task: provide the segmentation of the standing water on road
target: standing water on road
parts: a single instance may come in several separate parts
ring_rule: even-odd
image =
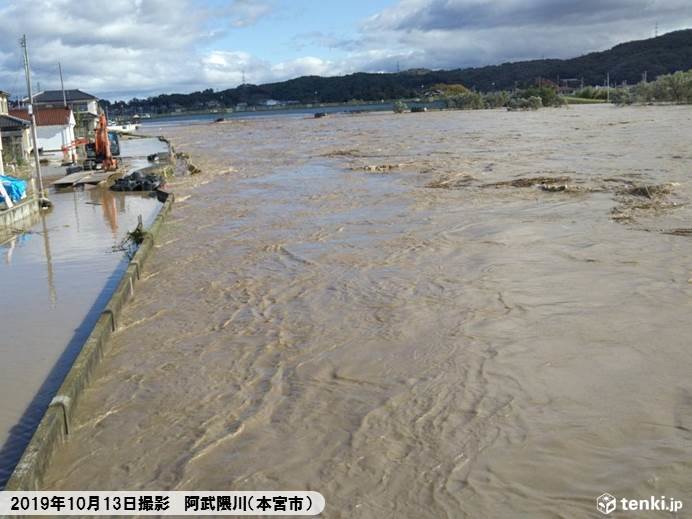
[[[160,206],[156,199],[144,195],[115,193],[106,189],[97,188],[84,191],[53,193],[50,198],[54,205],[51,211],[37,218],[25,234],[19,234],[0,246],[0,316],[2,324],[0,335],[0,476],[0,489],[6,481],[32,435],[46,408],[119,281],[127,263],[121,244],[128,232],[136,228],[140,214],[145,225],[153,220]],[[130,150],[139,150],[138,146],[129,146]]]
[[[645,499],[654,494],[686,499],[692,482],[692,347],[692,225],[689,136],[692,132],[692,110],[688,107],[622,108],[599,106],[521,113],[481,111],[241,121],[166,129],[178,149],[188,152],[204,174],[181,179],[175,190],[180,200],[163,232],[136,300],[126,308],[111,347],[77,408],[71,440],[55,455],[45,482],[45,489],[248,490],[316,490],[326,497],[325,517],[592,517],[599,494]]]

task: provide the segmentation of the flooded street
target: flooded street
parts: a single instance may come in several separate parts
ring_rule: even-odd
[[[160,205],[156,200],[141,194],[122,194],[99,188],[85,190],[50,193],[54,208],[26,225],[28,233],[20,234],[0,245],[0,307],[4,324],[0,344],[0,470],[0,487],[3,486],[30,439],[45,410],[94,325],[128,264],[120,245],[127,233],[136,227],[140,214],[146,224],[155,218]],[[143,146],[152,148],[152,141],[142,139],[133,146],[128,143],[124,147],[130,166]],[[156,140],[153,149],[160,148]]]
[[[315,490],[326,497],[325,517],[593,517],[596,497],[605,492],[634,499],[666,495],[692,506],[690,442],[692,438],[692,248],[691,107],[639,107],[584,106],[525,113],[482,111],[260,119],[164,129],[178,151],[187,151],[203,174],[178,179],[173,186],[178,200],[108,352],[79,403],[68,444],[55,454],[44,488],[58,490]]]

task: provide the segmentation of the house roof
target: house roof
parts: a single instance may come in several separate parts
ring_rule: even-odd
[[[30,126],[29,122],[21,118],[15,117],[10,115],[0,114],[0,131],[8,131],[20,129]]]
[[[35,108],[34,112],[37,126],[43,126],[66,125],[70,123],[70,121],[72,110],[69,108]],[[25,109],[13,109],[9,111],[9,115],[11,116],[30,121],[30,117],[28,113]]]
[[[33,96],[34,102],[37,103],[63,103],[63,95],[62,90],[47,90]],[[97,100],[98,98],[90,94],[84,92],[78,89],[72,89],[70,90],[65,90],[65,97],[67,102]]]

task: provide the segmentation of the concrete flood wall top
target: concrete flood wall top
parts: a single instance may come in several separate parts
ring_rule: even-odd
[[[29,195],[26,199],[19,202],[9,209],[0,210],[0,244],[4,242],[15,234],[16,229],[20,228],[24,228],[33,224],[37,219],[40,209],[37,200],[33,195]]]

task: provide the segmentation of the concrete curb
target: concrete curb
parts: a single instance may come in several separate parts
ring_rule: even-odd
[[[29,491],[41,489],[45,473],[53,453],[69,435],[71,419],[80,395],[89,382],[96,367],[102,358],[112,334],[117,328],[121,312],[126,303],[132,298],[145,263],[149,257],[166,216],[170,211],[175,197],[170,193],[152,224],[146,232],[143,240],[124,273],[120,282],[103,311],[43,417],[6,485],[4,490]]]

